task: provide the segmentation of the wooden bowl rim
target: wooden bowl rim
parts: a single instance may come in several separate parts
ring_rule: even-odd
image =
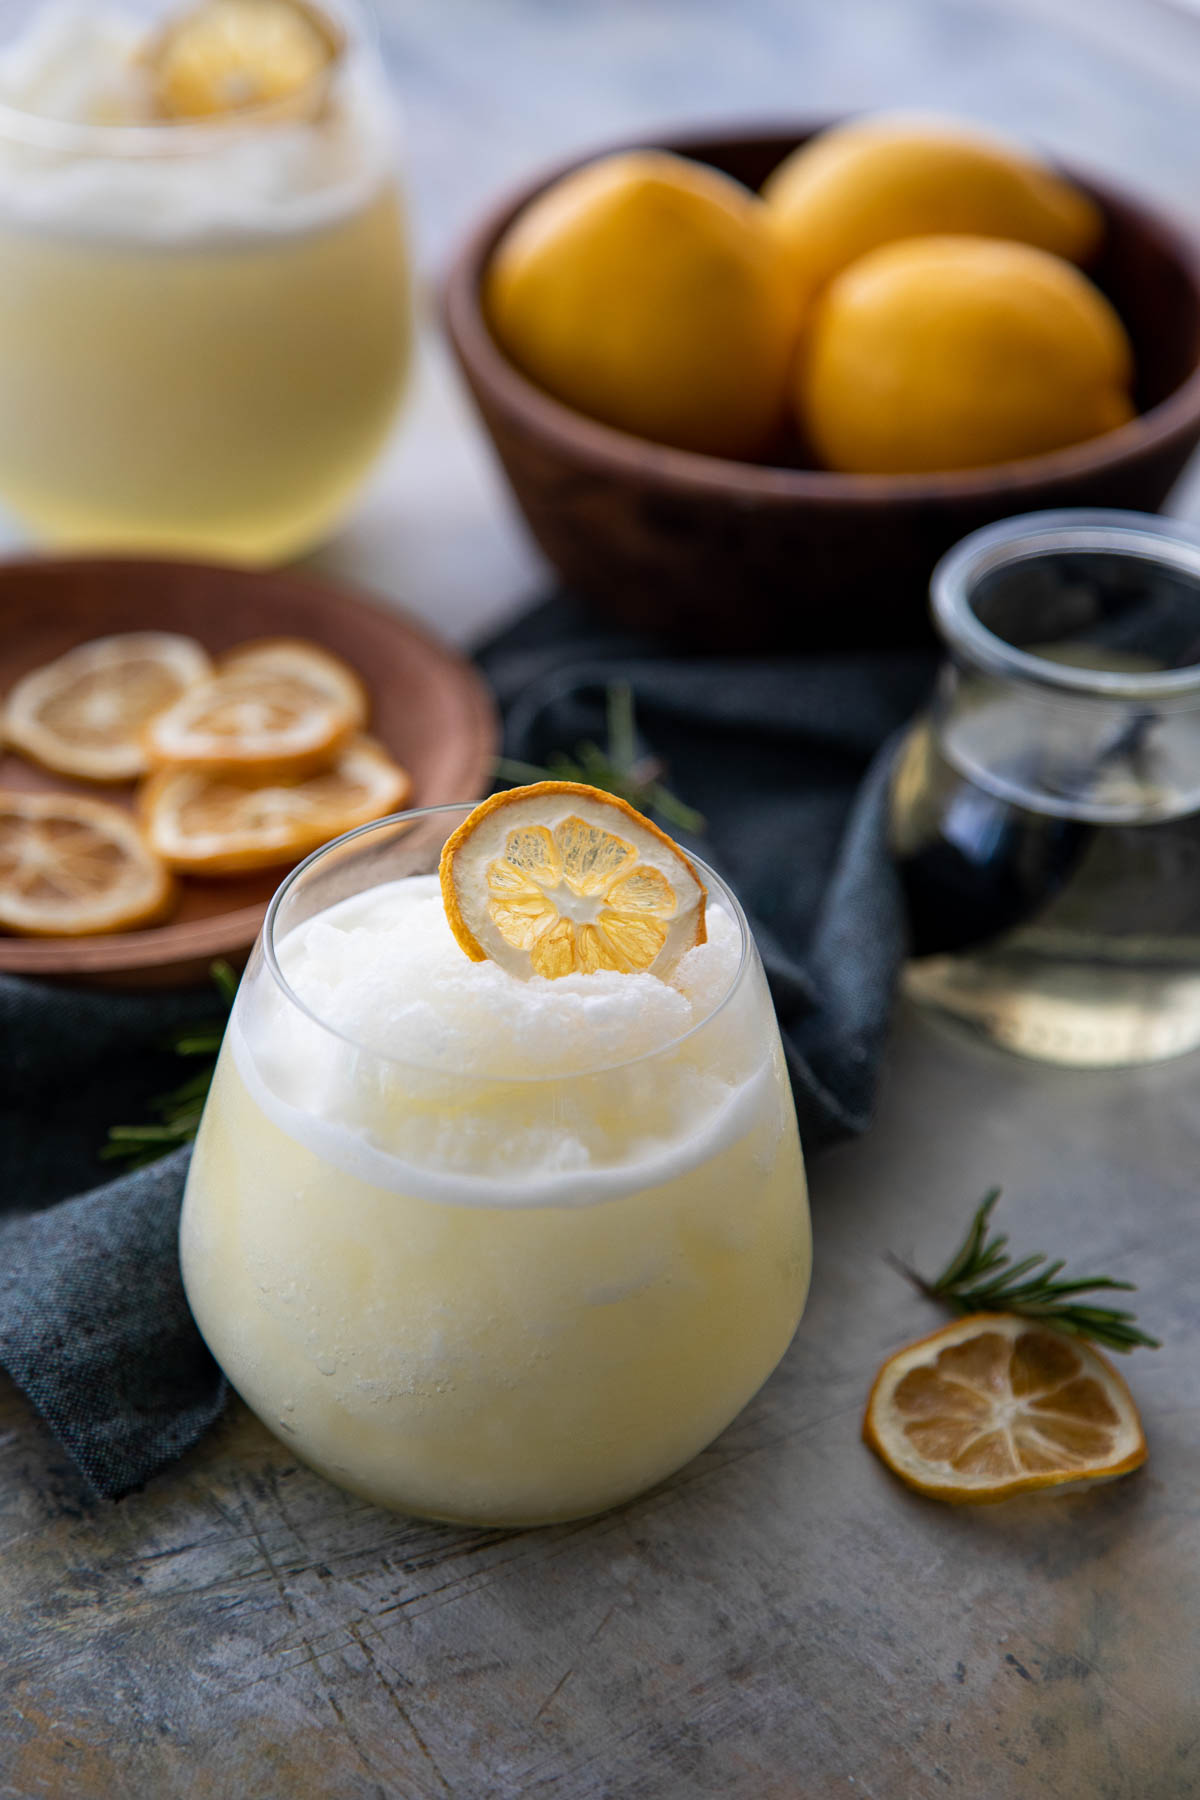
[[[475,664],[444,643],[399,605],[384,605],[351,585],[325,580],[288,567],[259,569],[180,557],[31,554],[0,557],[0,588],[10,571],[29,574],[103,576],[119,580],[123,571],[160,572],[166,580],[182,572],[222,580],[283,581],[291,592],[303,591],[315,604],[358,609],[380,616],[454,674],[464,705],[463,758],[468,768],[467,787],[483,789],[499,742],[499,720],[489,692]],[[270,903],[270,897],[233,911],[177,922],[170,919],[145,929],[77,937],[0,935],[0,973],[18,976],[86,979],[91,976],[131,976],[218,957],[241,955],[253,945]],[[419,804],[449,803],[441,794]],[[291,871],[281,867],[277,887]]]
[[[846,474],[834,471],[778,468],[711,456],[654,443],[591,418],[560,402],[527,378],[500,350],[485,320],[481,299],[483,272],[500,237],[521,209],[559,178],[604,156],[651,146],[684,155],[714,153],[725,147],[800,142],[842,120],[823,120],[695,132],[674,131],[613,144],[565,158],[504,195],[473,228],[453,258],[442,288],[442,314],[462,368],[533,437],[550,440],[573,459],[611,475],[622,474],[667,491],[687,490],[784,505],[805,499],[851,510],[887,503],[979,499],[992,495],[1033,496],[1047,487],[1101,472],[1200,432],[1200,343],[1194,367],[1175,390],[1135,419],[1076,446],[978,469],[910,474]],[[1114,203],[1150,228],[1184,273],[1200,305],[1200,242],[1182,223],[1123,190],[1063,163],[1062,171],[1107,209]]]

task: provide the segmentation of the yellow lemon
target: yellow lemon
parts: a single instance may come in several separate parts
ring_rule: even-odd
[[[769,228],[763,202],[729,177],[665,152],[644,151],[609,156],[561,179],[524,209],[500,242],[486,276],[485,303],[493,331],[502,348],[527,375],[563,402],[603,422],[655,441],[720,456],[751,457],[765,452],[785,412],[788,373],[795,347],[798,314],[785,251]]]
[[[858,257],[884,244],[907,237],[961,233],[1024,242],[1074,261],[1085,260],[1103,235],[1100,210],[1086,194],[1044,166],[1003,144],[948,120],[877,116],[829,129],[793,153],[770,176],[762,191],[767,210],[793,261],[801,298],[805,302]]]
[[[804,355],[798,361],[796,404],[800,426],[825,465],[848,472],[923,472],[971,468],[1049,452],[1100,434],[1132,418],[1132,353],[1123,326],[1110,304],[1082,273],[1061,259],[1029,246],[983,238],[929,236],[888,245],[860,259],[835,280],[815,309]]]

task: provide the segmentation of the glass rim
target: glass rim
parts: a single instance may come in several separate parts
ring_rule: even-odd
[[[743,907],[726,881],[705,860],[688,850],[689,860],[696,866],[710,895],[714,889],[739,930],[738,962],[724,990],[702,1018],[696,1019],[682,1032],[636,1055],[561,1072],[532,1075],[515,1075],[468,1071],[393,1055],[344,1032],[314,1011],[292,988],[278,961],[275,936],[280,908],[305,873],[335,851],[373,832],[451,813],[470,814],[480,801],[446,803],[410,809],[365,823],[321,845],[288,873],[273,895],[267,909],[259,939],[264,962],[282,998],[324,1032],[357,1052],[389,1066],[498,1088],[577,1080],[638,1066],[676,1050],[718,1016],[740,990],[753,961],[754,939]]]
[[[995,570],[1061,552],[1098,551],[1164,565],[1196,579],[1200,601],[1200,534],[1183,521],[1147,513],[1114,509],[1062,509],[1022,514],[988,525],[966,536],[937,562],[930,580],[931,614],[947,644],[988,673],[1034,686],[1062,699],[1122,701],[1180,705],[1200,701],[1200,660],[1180,668],[1144,673],[1092,670],[1054,662],[1011,644],[987,627],[975,611],[971,596],[978,581]]]
[[[0,100],[0,139],[40,150],[118,160],[202,154],[260,131],[313,123],[313,117],[288,117],[285,100],[209,118],[127,125],[105,125],[49,117]],[[330,64],[325,78],[335,78],[365,53],[377,64],[381,59],[379,27],[373,0],[318,0],[318,10],[327,13],[344,35]]]

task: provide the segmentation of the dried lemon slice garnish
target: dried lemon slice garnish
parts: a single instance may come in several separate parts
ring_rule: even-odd
[[[149,721],[143,739],[152,766],[186,768],[253,778],[276,774],[299,775],[324,764],[365,724],[368,708],[365,692],[355,673],[337,657],[303,640],[279,639],[250,644],[226,656],[213,676],[187,690],[175,703]]]
[[[250,109],[281,109],[291,114],[302,101],[314,111],[323,97],[325,80],[342,47],[341,33],[329,18],[299,0],[207,0],[166,27],[148,51],[157,110],[167,118],[196,119],[220,117]]]
[[[1028,1490],[1083,1485],[1120,1476],[1146,1460],[1146,1442],[1136,1406],[1122,1377],[1091,1345],[1025,1318],[1007,1314],[977,1314],[959,1320],[896,1353],[880,1370],[868,1401],[863,1430],[865,1441],[905,1483],[926,1495],[956,1503],[998,1501]]]
[[[412,789],[409,775],[375,741],[361,737],[346,747],[329,768],[305,776],[251,784],[233,777],[190,771],[161,771],[142,790],[140,802],[149,843],[164,861],[178,871],[202,876],[237,873],[292,863],[335,836],[401,808]]]
[[[0,929],[19,934],[39,936],[82,936],[123,930],[155,921],[165,913],[173,897],[173,884],[161,861],[148,849],[131,814],[114,805],[69,794],[38,795],[0,792]]]
[[[492,960],[518,976],[558,977],[601,970],[667,972],[682,953],[705,940],[705,890],[691,862],[671,838],[621,799],[583,784],[549,781],[500,793],[481,803],[446,841],[439,871],[446,912],[454,937],[472,961]]]
[[[85,642],[26,675],[10,692],[4,709],[4,735],[13,747],[48,768],[62,774],[95,781],[132,780],[149,766],[140,737],[148,720],[209,672],[211,665],[203,647],[187,636],[163,632],[134,632]]]

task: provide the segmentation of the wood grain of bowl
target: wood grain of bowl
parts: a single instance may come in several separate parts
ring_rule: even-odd
[[[255,637],[308,637],[354,666],[368,689],[372,714],[368,728],[412,775],[411,807],[476,799],[489,788],[499,726],[490,696],[473,668],[405,615],[290,571],[260,572],[192,562],[107,558],[31,558],[0,562],[0,697],[25,673],[89,638],[131,630],[164,629],[192,635],[215,655]],[[136,930],[84,938],[0,936],[0,972],[136,988],[203,979],[213,957],[244,957],[258,933],[268,902],[286,871],[282,868],[224,879],[181,879],[179,905],[165,923]],[[133,806],[133,785],[83,784],[42,769],[0,747],[0,787],[37,791],[66,789]]]
[[[488,329],[480,301],[482,275],[498,240],[519,211],[554,180],[593,157],[579,157],[552,168],[496,206],[467,239],[451,268],[444,292],[444,316],[452,345],[520,508],[540,546],[569,588],[600,604],[611,620],[712,651],[898,644],[927,638],[926,583],[937,558],[964,534],[997,519],[1027,511],[1076,506],[1159,510],[1200,439],[1200,253],[1195,242],[1153,208],[1069,169],[1067,173],[1100,202],[1108,227],[1103,251],[1088,272],[1115,303],[1129,331],[1137,360],[1139,417],[1115,431],[1065,450],[984,469],[935,475],[863,476],[728,461],[656,445],[587,418],[535,386],[501,352]],[[669,138],[663,146],[711,165],[756,188],[788,152],[823,128],[827,121],[794,128]]]

